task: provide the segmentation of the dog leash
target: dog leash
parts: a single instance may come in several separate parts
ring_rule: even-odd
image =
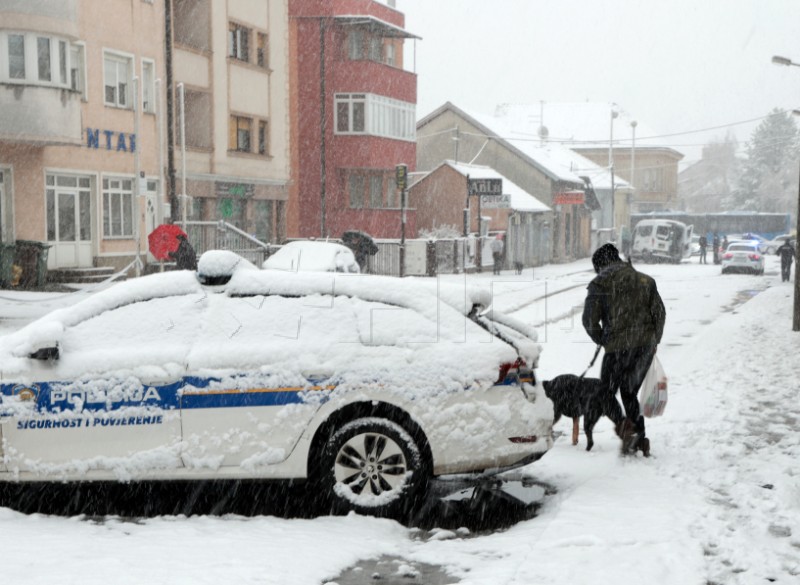
[[[601,345],[598,345],[593,357],[590,363],[584,372],[580,375],[579,379],[583,379],[588,371],[594,365],[602,347]]]

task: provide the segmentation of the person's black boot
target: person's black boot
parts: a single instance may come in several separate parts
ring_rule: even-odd
[[[621,454],[628,455],[635,453],[637,446],[639,442],[640,436],[636,431],[636,424],[628,419],[625,419],[617,426],[616,431],[622,442],[621,449]]]

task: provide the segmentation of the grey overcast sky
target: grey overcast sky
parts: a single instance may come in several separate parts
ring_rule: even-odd
[[[465,109],[491,114],[499,102],[613,102],[659,134],[683,133],[728,124],[742,147],[756,124],[735,124],[764,116],[775,107],[800,110],[800,68],[772,65],[771,56],[780,54],[800,63],[800,0],[397,0],[397,9],[405,13],[407,30],[424,38],[406,49],[407,66],[418,73],[418,118],[423,117],[448,100]],[[689,133],[659,140],[686,154],[686,163],[699,159],[701,145],[715,138],[724,138],[727,127],[703,133]]]

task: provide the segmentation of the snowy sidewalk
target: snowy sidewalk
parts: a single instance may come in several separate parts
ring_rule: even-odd
[[[562,438],[545,458],[528,468],[536,478],[558,486],[559,493],[547,503],[541,515],[506,532],[472,539],[430,542],[414,547],[409,558],[424,562],[446,562],[463,584],[568,583],[572,585],[624,582],[654,584],[708,584],[797,583],[800,578],[800,486],[797,464],[800,459],[800,413],[797,376],[800,334],[791,331],[791,286],[772,286],[736,310],[723,315],[687,345],[669,351],[670,400],[665,417],[648,422],[655,457],[620,458],[617,439],[606,420],[597,425],[595,450],[588,452]]]

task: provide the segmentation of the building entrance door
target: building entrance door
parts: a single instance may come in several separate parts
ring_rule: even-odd
[[[46,197],[47,201],[47,234],[48,242],[51,246],[48,257],[48,269],[83,267],[93,266],[91,207],[91,181],[89,177],[47,175]]]

